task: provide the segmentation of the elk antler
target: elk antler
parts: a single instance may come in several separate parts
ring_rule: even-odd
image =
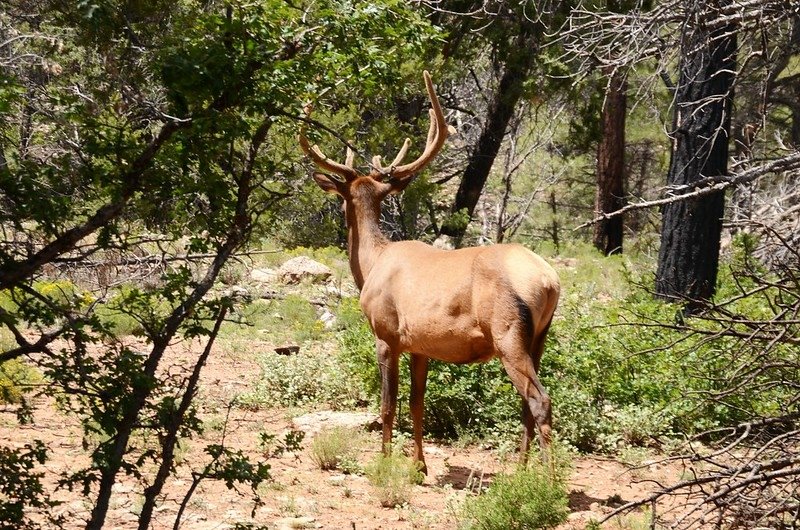
[[[392,180],[404,180],[420,171],[438,154],[450,132],[428,71],[424,71],[423,75],[432,107],[429,112],[431,121],[425,149],[418,159],[408,164],[398,166],[406,154],[410,145],[410,139],[406,139],[400,151],[390,166],[385,168],[381,164],[380,155],[373,158],[373,170],[369,176],[378,180],[383,180],[385,176]]]
[[[302,127],[298,136],[298,140],[301,148],[321,169],[340,176],[346,181],[355,180],[358,176],[358,172],[353,168],[354,154],[348,145],[346,156],[345,164],[336,162],[326,156],[317,145],[310,146],[308,140],[305,135],[305,127]],[[304,109],[307,117],[310,115],[310,106]]]
[[[418,159],[408,164],[399,165],[407,154],[411,141],[407,138],[393,162],[387,167],[382,166],[381,157],[377,154],[372,160],[373,169],[369,176],[380,181],[386,180],[401,181],[407,180],[421,170],[437,155],[444,143],[450,131],[447,125],[429,73],[424,70],[423,75],[432,107],[429,111],[431,120],[425,149]],[[348,146],[345,164],[338,163],[327,157],[316,144],[311,147],[306,137],[304,125],[300,131],[298,138],[301,148],[321,169],[340,176],[349,181],[356,179],[359,175],[353,166],[354,153]],[[310,107],[306,107],[305,111],[307,118],[310,114]]]

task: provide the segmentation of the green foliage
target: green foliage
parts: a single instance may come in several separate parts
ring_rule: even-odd
[[[34,510],[47,514],[60,503],[51,500],[45,492],[42,480],[44,473],[33,469],[44,464],[47,458],[46,446],[39,439],[18,449],[11,449],[0,445],[0,527],[10,529],[31,530],[43,528],[39,523],[29,517]],[[46,518],[49,523],[58,527],[65,523],[61,517],[46,514]]]
[[[554,426],[561,440],[583,451],[615,453],[628,447],[662,446],[672,439],[741,421],[754,414],[771,414],[789,398],[784,388],[764,382],[745,393],[726,393],[723,398],[712,402],[705,398],[726,388],[731,356],[737,352],[737,340],[721,337],[709,342],[703,334],[689,334],[668,324],[675,321],[681,308],[654,300],[642,286],[637,272],[643,265],[629,258],[600,258],[579,248],[570,250],[578,256],[574,265],[562,272],[563,296],[542,359],[541,378],[553,401]],[[521,430],[519,416],[520,400],[497,360],[482,364],[464,366],[432,362],[430,366],[425,404],[426,434],[437,437],[478,437],[491,442],[515,440]],[[352,302],[347,312],[353,316],[338,335],[341,363],[374,404],[380,401],[380,381],[375,359],[373,334]],[[761,319],[772,303],[760,295],[736,301],[735,314]],[[723,273],[719,293],[730,293],[747,286],[744,279],[733,281],[728,271]],[[399,399],[407,403],[410,389],[407,360],[402,358]],[[716,330],[714,322],[692,322],[701,329]],[[790,348],[780,346],[784,360],[796,357]],[[791,380],[796,375],[788,373],[771,376]],[[409,428],[407,418],[400,416],[401,427]]]
[[[87,440],[85,465],[63,479],[63,486],[93,490],[92,526],[103,526],[114,477],[121,472],[140,477],[145,527],[162,484],[144,469],[173,472],[176,441],[196,435],[203,426],[190,402],[197,387],[173,383],[175,372],[162,366],[169,347],[182,339],[216,338],[217,325],[234,304],[224,291],[213,289],[228,258],[245,247],[251,234],[269,233],[281,200],[304,192],[295,184],[307,181],[295,140],[301,105],[312,100],[318,109],[345,109],[351,102],[378,97],[385,86],[394,85],[401,67],[438,36],[423,15],[400,0],[372,1],[327,0],[292,4],[276,0],[249,2],[148,2],[133,5],[115,0],[98,4],[33,4],[12,0],[8,12],[26,13],[26,17],[3,16],[3,55],[10,57],[0,73],[0,132],[4,140],[0,179],[0,217],[3,239],[0,250],[0,323],[16,337],[27,337],[34,358],[62,411],[81,422]],[[214,468],[195,476],[223,479],[229,486],[243,480],[254,487],[268,475],[266,469],[222,447],[213,447]],[[292,298],[280,302],[295,339],[310,340],[323,336],[314,309],[304,300]],[[320,392],[343,407],[349,391],[346,378],[327,379]],[[320,382],[316,360],[301,377],[304,397]],[[109,282],[95,281],[106,268],[130,284],[109,290]],[[139,281],[143,271],[159,277],[155,282]],[[200,372],[203,360],[179,368]],[[269,312],[255,315],[276,328]],[[69,264],[71,282],[59,277]],[[313,201],[305,209],[322,209]]]
[[[362,401],[359,389],[351,384],[349,376],[343,369],[334,356],[322,350],[310,351],[301,350],[298,354],[285,356],[272,352],[263,352],[257,357],[262,373],[253,390],[239,397],[239,403],[246,407],[257,408],[275,406],[326,406],[337,410],[355,406]]]
[[[13,359],[0,364],[0,404],[16,404],[22,402],[24,394],[30,392],[33,386],[42,383],[41,373],[21,360]]]
[[[402,505],[409,502],[413,485],[422,483],[424,476],[419,469],[419,464],[403,454],[401,448],[397,447],[388,455],[380,454],[370,463],[364,469],[365,474],[375,490],[381,506],[386,507],[393,507]]]
[[[321,192],[313,181],[309,178],[298,186],[298,190],[294,200],[286,201],[281,209],[275,213],[272,222],[263,225],[264,232],[274,238],[285,248],[304,247],[318,248],[339,244],[346,239],[339,198]]]
[[[456,231],[463,231],[468,225],[470,221],[470,217],[466,209],[464,209],[451,213],[447,218],[442,221],[442,228],[444,229]]]
[[[359,433],[351,429],[340,427],[336,427],[329,429],[323,430],[316,434],[311,444],[310,450],[312,459],[319,468],[325,470],[341,469],[346,472],[351,472],[358,467],[357,458]]]
[[[486,492],[475,497],[467,498],[460,514],[463,530],[532,530],[554,528],[565,521],[569,513],[567,488],[568,466],[564,461],[554,462],[554,473],[537,457],[526,467],[521,467],[509,474],[497,474]]]
[[[212,461],[203,473],[207,477],[223,481],[229,489],[235,488],[236,484],[243,483],[249,485],[255,494],[260,484],[271,479],[270,468],[268,464],[261,462],[253,464],[250,460],[242,451],[229,449],[221,445],[213,444],[205,447],[205,452],[211,456]]]
[[[277,435],[262,431],[258,434],[259,440],[259,445],[264,455],[268,457],[279,457],[287,453],[298,453],[302,448],[302,443],[305,437],[305,432],[297,430],[291,430],[286,432],[282,440],[278,439]]]

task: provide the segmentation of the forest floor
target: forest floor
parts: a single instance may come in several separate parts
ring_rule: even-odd
[[[426,442],[428,473],[423,484],[413,487],[409,503],[399,508],[382,508],[367,478],[362,475],[344,475],[337,471],[321,471],[310,458],[310,436],[304,438],[301,451],[269,457],[273,480],[258,489],[264,505],[256,506],[248,489],[229,490],[222,481],[206,480],[200,483],[183,514],[181,529],[232,529],[238,523],[257,528],[392,529],[457,529],[458,505],[477,490],[477,483],[488,485],[496,473],[512,468],[517,455],[505,455],[476,445],[460,446]],[[179,505],[192,482],[190,467],[197,470],[207,458],[202,449],[210,443],[224,443],[228,448],[241,450],[254,459],[264,458],[263,433],[280,436],[294,428],[293,417],[309,411],[282,409],[247,410],[231,405],[232,397],[245,391],[261,373],[255,360],[240,352],[227,351],[223,345],[215,348],[204,370],[198,404],[206,428],[203,435],[179,447],[177,476],[169,481],[156,510],[152,529],[172,528]],[[635,470],[607,457],[575,457],[569,482],[571,515],[561,529],[583,529],[590,520],[601,518],[619,504],[645,496],[659,484],[674,482],[682,473],[676,464],[658,464]],[[87,463],[83,445],[92,441],[86,440],[79,425],[57,409],[53,398],[39,397],[32,423],[19,427],[12,407],[0,408],[0,438],[14,448],[39,438],[48,446],[50,457],[46,464],[49,477],[72,471]],[[124,476],[115,487],[106,529],[134,529],[143,500],[134,478]],[[59,490],[55,497],[63,503],[54,509],[69,521],[67,528],[82,528],[92,504],[77,491]],[[198,355],[201,344],[173,346],[167,363],[171,370]],[[360,464],[374,460],[380,445],[380,433],[370,431],[360,443]],[[634,516],[608,524],[609,528],[647,528],[645,515]],[[250,352],[270,344],[253,344]]]

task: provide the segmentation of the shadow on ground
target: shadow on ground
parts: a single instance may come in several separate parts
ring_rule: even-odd
[[[451,485],[453,489],[460,490],[468,489],[473,490],[480,488],[486,487],[491,483],[494,473],[485,473],[478,469],[460,466],[450,466],[445,474],[437,477],[437,486]]]

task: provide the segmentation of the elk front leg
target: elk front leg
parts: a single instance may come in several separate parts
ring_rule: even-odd
[[[414,435],[414,460],[420,463],[420,470],[427,475],[427,468],[425,463],[422,445],[423,431],[424,396],[426,389],[426,384],[428,368],[428,358],[421,355],[412,354],[410,363],[411,381],[410,409],[412,418]]]
[[[392,433],[397,401],[399,373],[399,356],[390,347],[388,343],[380,339],[376,339],[376,350],[381,379],[381,401],[382,439],[382,451],[387,456],[391,451]]]

